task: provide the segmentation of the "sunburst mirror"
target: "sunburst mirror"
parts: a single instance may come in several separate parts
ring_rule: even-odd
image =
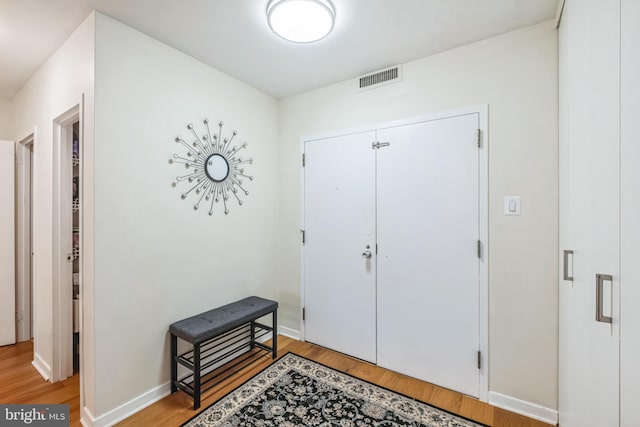
[[[228,138],[223,136],[223,122],[219,121],[217,131],[212,134],[209,126],[209,122],[206,118],[203,123],[205,129],[201,137],[190,123],[186,126],[194,138],[188,137],[189,142],[180,136],[175,137],[175,142],[187,151],[184,155],[174,154],[169,163],[182,165],[188,170],[186,174],[177,176],[171,186],[176,187],[178,183],[184,182],[189,185],[188,189],[180,195],[181,199],[186,199],[190,194],[194,194],[196,202],[193,207],[197,211],[203,201],[209,208],[209,215],[213,215],[216,204],[222,202],[225,214],[229,214],[229,198],[234,197],[240,205],[243,205],[240,192],[246,196],[250,193],[243,187],[243,179],[253,180],[253,176],[245,174],[245,165],[253,164],[253,159],[244,159],[238,154],[249,145],[245,142],[235,147],[232,142],[239,132],[234,130]]]

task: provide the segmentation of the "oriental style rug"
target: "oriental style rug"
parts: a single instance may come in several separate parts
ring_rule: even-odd
[[[482,425],[463,418],[335,370],[292,353],[288,353],[280,359],[184,424],[185,427],[211,427],[215,426],[244,427],[291,427],[298,426],[321,427],[337,426],[342,427],[383,427],[400,426],[423,427],[477,427]]]

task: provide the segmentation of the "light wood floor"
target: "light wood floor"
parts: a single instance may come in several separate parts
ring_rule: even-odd
[[[549,425],[489,405],[468,397],[349,357],[321,347],[279,336],[278,346],[280,356],[290,351],[352,375],[460,415],[494,427],[549,427]],[[66,403],[71,405],[71,426],[79,426],[79,384],[77,375],[61,383],[53,384],[44,381],[30,364],[32,357],[32,343],[22,343],[14,346],[0,347],[0,403]],[[166,397],[118,424],[120,427],[178,426],[250,378],[270,363],[266,357],[263,361],[241,372],[210,390],[203,396],[202,405],[198,411],[192,411],[192,399],[184,393],[180,392]]]
[[[33,357],[33,345],[31,341],[27,341],[15,345],[0,347],[0,404],[70,404],[70,426],[80,426],[79,374],[68,379],[54,384],[44,380],[31,364]]]

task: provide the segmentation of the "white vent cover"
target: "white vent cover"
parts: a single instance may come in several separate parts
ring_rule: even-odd
[[[395,66],[380,70],[358,77],[359,90],[366,90],[398,82],[402,80],[402,69],[400,64]]]

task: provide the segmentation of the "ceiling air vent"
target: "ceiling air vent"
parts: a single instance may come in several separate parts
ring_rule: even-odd
[[[370,73],[362,76],[358,78],[359,86],[359,90],[365,90],[397,82],[401,80],[401,66],[397,65],[392,67]]]

